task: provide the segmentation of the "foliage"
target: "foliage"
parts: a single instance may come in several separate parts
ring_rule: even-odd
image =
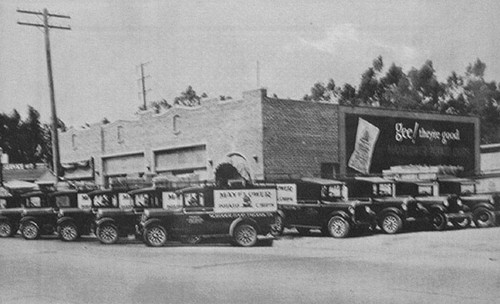
[[[481,144],[487,143],[500,142],[500,90],[495,82],[485,82],[484,77],[486,64],[479,59],[467,66],[463,75],[452,72],[445,83],[439,82],[432,61],[428,60],[419,68],[412,67],[406,74],[402,67],[392,63],[385,72],[383,58],[379,56],[373,60],[372,65],[361,74],[360,83],[357,88],[347,83],[340,87],[336,86],[334,80],[330,79],[326,85],[321,82],[315,83],[311,88],[310,94],[306,94],[303,99],[307,101],[320,102],[334,102],[342,105],[357,106],[368,106],[442,113],[460,115],[474,115],[479,117],[481,122]]]
[[[28,106],[28,116],[25,120],[21,120],[21,116],[17,110],[13,110],[11,114],[0,113],[0,144],[4,152],[9,155],[9,161],[13,163],[27,163],[50,162],[51,149],[50,136],[50,128],[46,125],[42,125],[39,119],[40,115],[33,107]]]

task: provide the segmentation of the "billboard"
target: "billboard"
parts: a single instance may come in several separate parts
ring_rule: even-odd
[[[236,189],[234,190],[214,190],[214,211],[223,213],[232,212],[272,212],[277,210],[277,200],[276,189]]]
[[[418,165],[435,166],[442,165],[463,167],[465,172],[473,173],[475,169],[475,124],[471,122],[461,122],[438,120],[427,120],[423,119],[346,113],[345,118],[346,170],[347,174],[361,173],[366,174],[380,173],[392,166],[403,165]]]

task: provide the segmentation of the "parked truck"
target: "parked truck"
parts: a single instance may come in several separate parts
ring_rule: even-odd
[[[225,237],[229,236],[234,244],[246,247],[255,245],[259,238],[269,237],[277,212],[276,187],[247,186],[224,188],[216,188],[212,185],[204,187],[190,187],[177,191],[175,197],[171,197],[170,204],[178,207],[165,209],[149,209],[145,210],[140,223],[144,243],[149,246],[163,246],[169,240],[191,237],[199,238],[212,237]]]
[[[369,230],[376,227],[375,214],[370,208],[371,203],[367,201],[353,200],[348,200],[348,190],[346,184],[340,181],[327,179],[315,178],[302,178],[302,179],[286,183],[276,182],[278,198],[278,213],[273,231],[277,235],[282,234],[284,228],[295,228],[302,235],[308,234],[311,229],[318,229],[325,235],[337,238],[342,238],[351,234],[355,231],[360,232]]]

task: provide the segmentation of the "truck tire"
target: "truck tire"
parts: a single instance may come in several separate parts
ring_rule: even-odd
[[[32,221],[28,221],[22,224],[21,233],[23,237],[27,240],[34,240],[40,237],[40,230],[36,224]]]
[[[252,225],[248,224],[239,224],[235,229],[233,235],[234,242],[239,246],[244,247],[249,247],[254,246],[257,242],[257,230]]]
[[[283,234],[284,226],[284,218],[280,215],[276,215],[275,220],[275,221],[271,226],[271,234],[274,236],[279,236]]]
[[[342,238],[347,237],[350,231],[350,226],[349,222],[340,216],[336,215],[338,216],[333,216],[328,222],[327,227],[329,235],[335,238]]]
[[[163,226],[159,225],[153,225],[149,227],[145,227],[143,235],[143,240],[147,246],[156,247],[160,247],[164,246],[167,241],[168,236],[166,230]]]
[[[393,212],[389,212],[385,213],[381,221],[381,222],[380,226],[385,233],[389,234],[393,234],[397,233],[402,230],[403,223],[401,217],[397,214]]]
[[[1,221],[0,222],[0,237],[4,237],[3,238],[12,236],[14,233],[12,225],[7,221],[5,220]]]
[[[435,211],[431,212],[430,222],[432,226],[433,229],[437,231],[441,231],[445,229],[447,227],[447,223],[446,216],[440,211]]]
[[[488,209],[483,207],[480,207],[473,211],[473,220],[477,228],[483,228],[495,226],[496,221],[495,216],[495,215],[492,211]]]
[[[110,223],[106,223],[99,225],[96,230],[96,233],[97,237],[101,243],[106,244],[113,244],[117,242],[119,238],[118,230],[116,226]]]
[[[75,241],[79,236],[78,230],[75,224],[70,222],[65,222],[67,223],[63,223],[58,227],[58,231],[60,239],[67,242]]]

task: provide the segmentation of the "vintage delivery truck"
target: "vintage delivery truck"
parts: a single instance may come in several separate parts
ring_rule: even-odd
[[[277,203],[276,187],[244,186],[219,189],[212,186],[190,187],[177,191],[175,196],[169,196],[167,201],[162,202],[169,208],[145,210],[140,223],[144,243],[149,246],[163,246],[168,240],[187,238],[196,239],[210,237],[230,237],[234,244],[245,247],[254,246],[260,238],[271,237],[270,233],[276,217]]]
[[[375,214],[370,207],[371,203],[366,201],[354,200],[348,200],[348,190],[346,184],[340,181],[327,179],[315,178],[302,178],[302,179],[286,183],[277,183],[278,203],[278,213],[273,232],[279,235],[282,234],[284,228],[295,228],[301,235],[308,234],[311,229],[319,229],[325,235],[337,238],[342,238],[347,236],[354,232],[364,232],[376,227],[376,223]]]

